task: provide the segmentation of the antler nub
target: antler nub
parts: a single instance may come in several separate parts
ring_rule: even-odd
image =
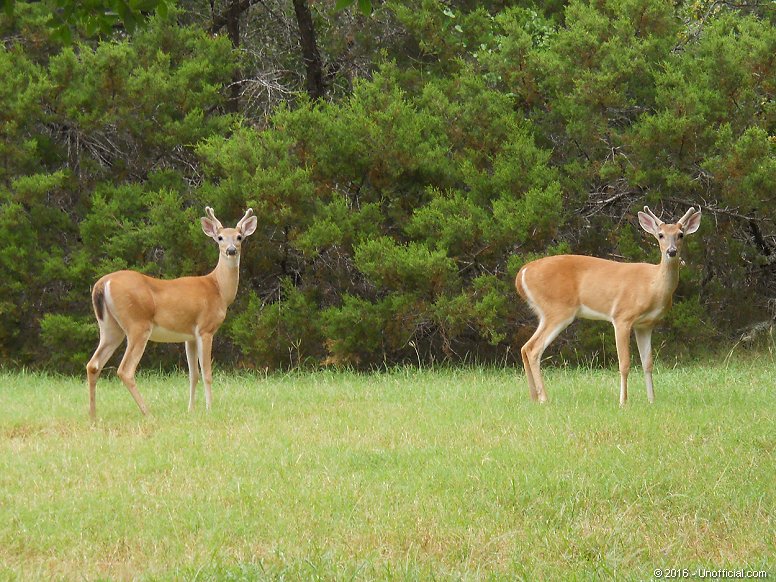
[[[653,218],[658,225],[659,226],[665,223],[661,220],[652,212],[648,206],[644,206],[644,210],[649,216]]]
[[[690,207],[690,209],[686,212],[684,216],[678,220],[677,224],[684,226],[686,222],[696,211],[694,207]]]
[[[253,215],[253,211],[252,208],[248,208],[245,213],[243,217],[238,223],[235,228],[241,230],[244,222]]]
[[[218,229],[222,229],[224,227],[223,226],[219,220],[215,216],[213,208],[209,207],[204,208],[209,219],[215,223]]]

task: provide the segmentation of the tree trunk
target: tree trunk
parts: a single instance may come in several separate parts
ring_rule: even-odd
[[[225,26],[229,38],[234,49],[238,49],[240,45],[240,21],[241,15],[251,7],[257,0],[230,0],[226,9],[223,13],[216,15],[214,9],[214,1],[211,0],[211,10],[213,21],[210,29],[210,33],[215,35]],[[234,71],[229,89],[230,96],[226,108],[228,112],[235,113],[239,111],[239,102],[242,74],[239,68]]]
[[[303,57],[306,70],[306,84],[307,92],[314,101],[323,98],[325,94],[325,87],[323,79],[323,70],[321,58],[317,46],[311,13],[307,0],[293,0],[299,31]]]
[[[231,0],[226,13],[226,29],[234,49],[238,49],[240,45],[240,18],[244,8],[241,7],[239,0]],[[230,98],[227,107],[228,112],[237,113],[239,110],[239,104],[242,74],[239,68],[236,68],[233,74],[232,81],[230,88]]]

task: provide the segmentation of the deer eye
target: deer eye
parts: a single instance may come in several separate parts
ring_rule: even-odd
[[[242,236],[241,235],[237,235],[236,239],[239,241],[243,240],[242,239]]]
[[[664,234],[663,233],[659,233],[658,236],[659,239],[663,239],[664,238]]]
[[[218,241],[223,241],[223,236],[219,235],[218,237]]]
[[[684,236],[682,232],[681,231],[678,235],[678,236],[680,239],[684,237],[682,236]]]

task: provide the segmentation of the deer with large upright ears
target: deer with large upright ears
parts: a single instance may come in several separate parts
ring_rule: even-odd
[[[620,376],[620,405],[625,406],[627,399],[627,382],[630,365],[630,333],[634,330],[644,372],[648,401],[654,402],[651,339],[653,328],[671,307],[673,294],[678,284],[679,255],[684,236],[698,231],[702,213],[691,207],[676,224],[663,223],[647,206],[638,215],[640,227],[657,238],[661,253],[661,261],[658,265],[643,263],[622,263],[588,256],[566,255],[546,257],[529,263],[522,267],[516,277],[516,289],[539,318],[538,328],[520,351],[527,376],[531,398],[544,403],[547,398],[540,370],[542,354],[554,339],[577,317],[610,321],[614,326]]]
[[[144,415],[149,410],[136,387],[135,371],[149,341],[160,342],[185,342],[190,381],[189,410],[193,410],[196,388],[199,378],[198,361],[205,388],[206,409],[210,410],[212,399],[211,349],[214,335],[224,321],[228,306],[234,301],[238,286],[241,243],[257,229],[257,219],[250,208],[234,228],[224,228],[210,207],[206,207],[207,217],[201,217],[203,232],[216,241],[219,248],[219,260],[214,270],[207,275],[164,280],[156,279],[134,271],[122,270],[103,276],[92,289],[92,301],[100,332],[99,345],[86,367],[88,380],[91,418],[96,418],[96,384],[103,366],[126,337],[127,347],[117,372]]]

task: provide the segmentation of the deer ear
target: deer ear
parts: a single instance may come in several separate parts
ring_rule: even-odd
[[[208,236],[212,238],[216,238],[218,233],[218,228],[212,220],[208,218],[202,217],[200,218],[203,232]]]
[[[251,216],[243,222],[240,228],[242,235],[246,237],[254,233],[257,227],[257,216]]]
[[[687,219],[683,230],[685,234],[691,234],[697,231],[700,225],[701,215],[701,211],[699,210]]]
[[[650,216],[644,212],[639,211],[638,216],[639,222],[642,228],[647,232],[656,236],[657,236],[659,232],[658,225],[654,219]]]

